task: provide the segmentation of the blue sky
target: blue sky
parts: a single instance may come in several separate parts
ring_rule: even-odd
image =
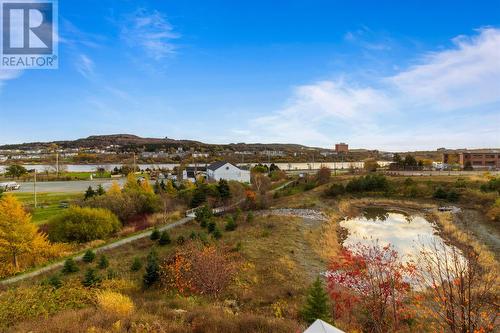
[[[195,1],[59,0],[59,70],[0,71],[0,143],[72,139],[97,134],[130,133],[142,136],[192,139],[214,143],[247,142],[288,142],[327,147],[344,140],[354,147],[399,151],[403,150],[500,146],[500,1]]]

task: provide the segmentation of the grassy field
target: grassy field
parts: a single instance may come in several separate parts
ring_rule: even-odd
[[[92,296],[77,301],[79,292],[88,294],[85,290],[75,289],[88,267],[96,267],[96,264],[79,263],[80,272],[62,277],[64,288],[70,288],[75,295],[71,302],[62,302],[47,310],[33,303],[30,309],[17,309],[9,304],[9,299],[15,300],[15,295],[9,293],[0,304],[0,321],[5,320],[4,325],[17,324],[10,328],[13,332],[24,331],[46,332],[71,331],[78,325],[78,331],[86,331],[94,327],[98,328],[97,332],[113,330],[113,325],[119,320],[124,324],[140,323],[146,319],[164,328],[161,332],[287,332],[303,329],[299,313],[307,288],[316,276],[324,270],[326,263],[317,244],[323,228],[322,224],[296,218],[264,216],[256,216],[251,224],[242,219],[234,232],[223,232],[223,238],[217,241],[208,235],[207,242],[223,244],[239,255],[239,272],[237,277],[218,300],[199,295],[184,295],[158,287],[144,291],[141,286],[144,268],[137,272],[131,272],[130,267],[134,258],[140,258],[143,263],[150,250],[154,247],[162,261],[179,246],[177,239],[181,236],[188,240],[192,234],[207,233],[195,221],[170,232],[172,245],[161,246],[147,238],[107,252],[106,253],[115,276],[112,280],[105,280],[100,288],[105,289],[110,287],[129,296],[136,305],[135,313],[126,318],[119,318],[101,313],[94,305]],[[20,282],[16,290],[21,293],[30,292],[45,279],[47,275],[28,281]],[[200,321],[215,330],[187,330],[188,322]],[[225,218],[217,218],[218,229],[224,230]],[[243,330],[239,328],[230,328],[236,325],[249,326]],[[106,276],[107,270],[100,270],[99,274]],[[77,325],[72,319],[76,317],[80,318]],[[50,299],[43,302],[50,303]]]
[[[47,222],[52,217],[64,210],[76,200],[83,199],[83,195],[79,193],[37,193],[37,203],[38,208],[34,208],[34,195],[31,193],[14,193],[14,196],[20,200],[25,206],[27,210],[31,212],[34,223],[39,225]]]

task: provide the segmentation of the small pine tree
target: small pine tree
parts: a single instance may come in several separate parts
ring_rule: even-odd
[[[87,200],[92,198],[96,196],[96,193],[91,186],[89,186],[84,195],[84,200]]]
[[[131,271],[135,272],[140,270],[142,267],[142,263],[140,259],[141,258],[135,257],[131,265]]]
[[[153,241],[158,240],[160,238],[160,234],[159,230],[155,228],[152,232],[150,236],[150,239]]]
[[[328,300],[328,296],[319,277],[318,277],[309,289],[306,302],[302,310],[302,317],[308,324],[312,324],[316,319],[320,319],[327,322],[331,322],[330,309]]]
[[[167,231],[163,231],[159,239],[159,245],[163,246],[171,243],[171,240],[169,235]]]
[[[43,284],[41,285],[47,285],[52,287],[55,289],[57,289],[61,287],[62,286],[62,282],[59,276],[59,275],[56,274],[49,277],[41,283]]]
[[[232,231],[236,230],[237,226],[237,225],[234,218],[232,217],[228,217],[225,227],[225,230],[228,231]]]
[[[249,212],[248,213],[246,218],[246,222],[248,223],[252,223],[254,219],[254,216],[252,211],[251,211]]]
[[[109,264],[109,262],[107,258],[104,254],[102,254],[99,259],[98,267],[99,269],[103,269],[108,268]]]
[[[96,256],[96,254],[91,250],[87,250],[82,258],[83,261],[87,263],[89,263],[93,262]]]
[[[222,234],[220,230],[218,229],[220,228],[215,227],[214,232],[213,230],[212,235],[215,239],[219,239],[222,238]]]
[[[191,240],[195,240],[197,238],[197,234],[193,231],[192,231],[189,237],[190,237]]]
[[[72,258],[70,258],[65,261],[62,271],[63,274],[69,274],[80,271],[79,270],[79,268],[76,263]]]
[[[97,196],[101,196],[105,194],[106,194],[106,192],[101,184],[100,184],[97,189],[96,194]]]
[[[211,221],[208,225],[208,233],[210,233],[214,232],[214,231],[216,228],[216,223],[212,221],[212,223]]]
[[[153,249],[148,255],[147,259],[146,270],[146,271],[143,277],[143,283],[145,287],[149,287],[156,283],[159,279],[160,275],[159,273],[160,269],[156,252]]]
[[[98,285],[102,280],[102,278],[96,273],[95,269],[91,268],[89,268],[86,272],[84,278],[81,282],[83,286],[88,287],[92,287]]]

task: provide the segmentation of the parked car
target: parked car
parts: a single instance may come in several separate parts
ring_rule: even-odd
[[[0,189],[4,191],[13,191],[18,190],[20,189],[20,185],[18,183],[14,182],[3,182],[5,183],[0,183]]]

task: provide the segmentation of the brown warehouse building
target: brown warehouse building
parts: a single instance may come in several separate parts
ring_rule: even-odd
[[[450,165],[458,163],[462,168],[469,166],[474,169],[485,170],[496,170],[500,169],[500,149],[480,149],[476,150],[468,150],[450,151],[443,153],[443,163]]]

